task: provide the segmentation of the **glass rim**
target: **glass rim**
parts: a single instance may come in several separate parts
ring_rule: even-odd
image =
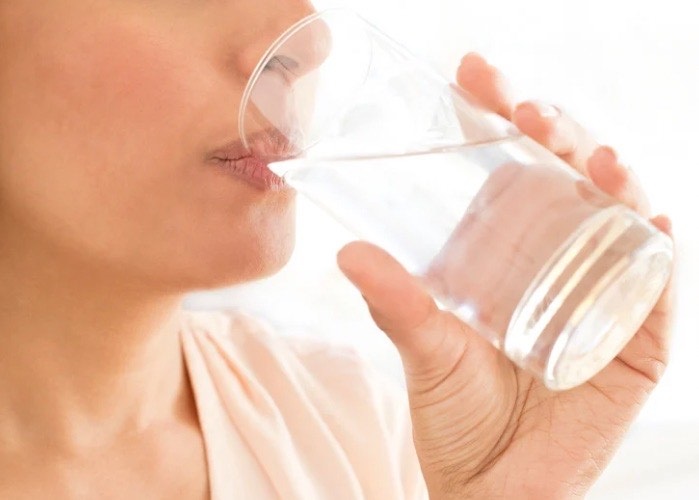
[[[247,82],[240,101],[241,104],[238,115],[238,128],[240,135],[240,139],[244,148],[249,149],[245,127],[245,120],[249,103],[253,90],[259,79],[271,55],[277,51],[282,46],[293,36],[310,24],[329,14],[338,13],[343,13],[361,20],[364,20],[357,12],[347,7],[331,7],[313,13],[297,21],[278,36],[269,46],[260,58]]]

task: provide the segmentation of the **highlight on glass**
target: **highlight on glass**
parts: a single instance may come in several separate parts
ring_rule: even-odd
[[[669,280],[673,257],[672,240],[633,211],[607,195],[549,151],[527,137],[505,119],[479,106],[470,96],[367,21],[347,9],[333,9],[304,18],[281,35],[265,53],[249,81],[239,110],[239,129],[244,146],[269,160],[271,169],[360,237],[386,249],[423,283],[442,308],[453,312],[521,367],[536,375],[552,390],[570,389],[587,381],[605,367],[619,353],[646,319]]]

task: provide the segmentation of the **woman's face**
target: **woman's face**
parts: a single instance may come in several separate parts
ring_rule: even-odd
[[[294,245],[294,192],[263,190],[225,173],[210,159],[213,152],[238,139],[237,120],[239,101],[248,78],[266,47],[287,27],[313,10],[305,0],[15,0],[0,4],[0,231],[5,239],[16,234],[29,235],[74,258],[163,288],[183,290],[221,286],[272,275],[287,262]]]

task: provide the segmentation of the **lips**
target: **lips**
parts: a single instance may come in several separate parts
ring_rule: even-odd
[[[276,130],[268,129],[251,135],[248,139],[249,149],[244,146],[241,140],[234,140],[211,154],[210,159],[216,166],[224,171],[244,180],[256,187],[265,190],[279,190],[288,187],[283,178],[275,174],[268,168],[268,164],[273,162],[292,158],[298,155],[287,139]]]
[[[218,166],[223,171],[247,182],[257,188],[263,190],[278,191],[288,187],[283,178],[276,175],[269,169],[266,162],[254,157],[246,157],[236,160],[220,161]]]

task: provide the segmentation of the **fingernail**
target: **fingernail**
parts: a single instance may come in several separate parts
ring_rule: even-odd
[[[594,155],[600,157],[607,163],[618,164],[618,158],[616,153],[614,149],[608,146],[600,146],[595,150]]]
[[[669,217],[665,215],[659,215],[652,218],[651,222],[655,228],[673,238],[673,226],[671,221]]]
[[[561,112],[560,108],[545,102],[541,101],[534,100],[529,102],[536,108],[538,112],[542,117],[550,119],[560,117],[562,113]]]
[[[545,119],[550,121],[551,125],[550,133],[548,139],[548,146],[555,154],[567,154],[575,150],[577,146],[577,137],[575,125],[570,118],[563,114],[562,110],[557,106],[541,101],[533,100],[535,101],[529,101],[534,107],[540,116]]]
[[[660,215],[662,216],[658,216],[663,219],[663,224],[665,227],[665,231],[668,235],[672,235],[673,225],[671,219],[666,215]]]
[[[622,170],[628,174],[634,175],[633,169],[626,162],[619,158],[619,156],[615,149],[609,146],[603,145],[596,150],[594,154],[598,155],[602,155],[607,161],[614,164],[617,168]]]

